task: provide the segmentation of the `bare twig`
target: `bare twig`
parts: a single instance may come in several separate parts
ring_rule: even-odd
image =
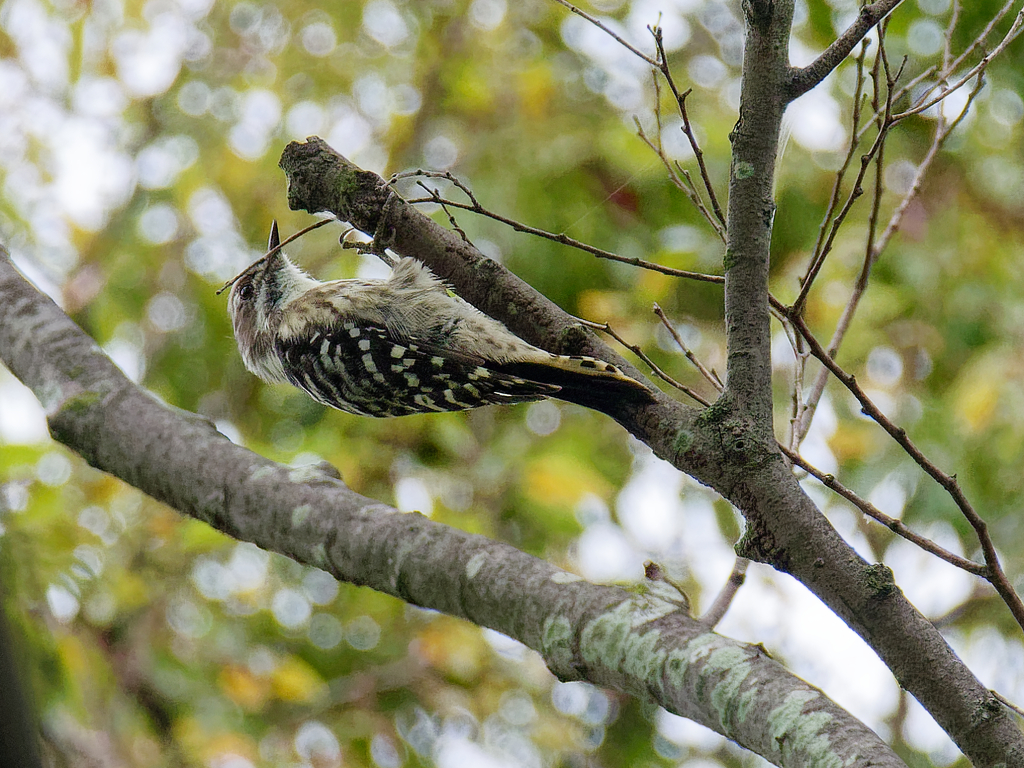
[[[986,523],[975,510],[961,489],[955,475],[946,474],[930,461],[910,439],[905,429],[894,425],[867,396],[854,377],[842,369],[820,344],[799,315],[791,314],[790,319],[805,339],[814,355],[857,399],[864,413],[878,423],[924,471],[946,491],[974,529],[982,549],[986,565],[985,577],[993,586],[1007,605],[1018,624],[1024,629],[1024,603],[1016,593],[1001,566]]]
[[[946,67],[934,65],[927,68],[896,91],[893,98],[894,104],[911,92],[921,83],[930,78],[935,78],[936,84],[933,88],[921,95],[918,100],[925,99],[933,89],[947,83],[953,72],[957,70],[977,49],[981,47],[997,26],[1019,0],[1007,0],[1004,4],[970,45]],[[865,132],[871,123],[867,123],[861,130],[859,136]],[[1019,15],[1015,25],[1021,19]],[[872,119],[878,118],[876,114]]]
[[[819,481],[826,487],[843,497],[858,509],[896,534],[918,546],[922,549],[963,570],[978,576],[987,577],[988,570],[986,566],[955,554],[913,531],[900,520],[884,513],[868,501],[847,488],[832,475],[822,472],[807,462],[796,452],[780,445],[781,450],[788,459]]]
[[[699,619],[699,623],[710,630],[720,622],[726,613],[739,589],[745,581],[745,575],[750,562],[747,558],[737,557],[729,577],[713,603],[705,614]]]
[[[861,7],[857,20],[813,62],[806,67],[792,71],[787,97],[793,100],[817,85],[845,59],[866,34],[899,4],[903,0],[880,0]]]
[[[683,123],[682,129],[688,140],[694,153],[711,205],[716,217],[722,226],[726,226],[726,220],[714,190],[704,159],[704,154],[693,132],[686,106],[686,100],[691,92],[689,89],[681,93],[676,85],[669,66],[663,40],[663,33],[661,27],[649,28],[654,37],[658,54],[658,62],[657,67],[664,77],[676,101]]]
[[[936,122],[936,130],[931,146],[919,165],[909,189],[893,213],[889,222],[879,238],[874,250],[878,255],[884,250],[891,238],[899,228],[905,214],[911,203],[919,194],[926,174],[941,148],[951,134],[967,116],[973,103],[980,93],[984,85],[983,77],[979,77],[961,113],[952,121],[947,124],[943,116]]]
[[[862,92],[864,83],[864,65],[870,41],[865,39],[862,44],[861,50],[856,61],[856,84],[854,90],[851,137],[847,153],[841,166],[836,173],[836,177],[828,205],[822,220],[813,252],[814,256],[807,271],[800,281],[802,287],[812,280],[811,270],[818,260],[818,256],[822,251],[829,222],[835,214],[842,188],[842,182],[859,145],[860,139],[858,132],[863,100]]]
[[[600,323],[583,320],[584,324],[593,329],[601,331],[609,335],[634,354],[643,362],[650,367],[653,373],[671,386],[681,391],[700,404],[706,407],[711,403],[693,389],[676,380],[664,371],[646,355],[638,345],[631,344],[615,331],[608,322]]]
[[[277,246],[269,250],[262,256],[260,260],[264,259],[278,252],[285,246],[311,231],[319,228],[333,222],[337,222],[338,218],[332,217],[320,220],[309,226],[308,226],[287,238]],[[226,283],[216,291],[216,295],[219,295],[233,285],[250,268],[248,267]]]
[[[470,244],[470,240],[464,230],[460,228],[454,216],[449,209],[448,203],[442,199],[436,191],[427,187],[422,181],[417,181],[418,185],[434,198],[444,211],[447,216],[452,227],[460,236],[465,243]]]
[[[989,53],[984,56],[978,63],[951,85],[947,87],[943,84],[945,80],[940,80],[936,85],[920,98],[914,106],[903,112],[893,115],[893,121],[897,122],[905,118],[922,112],[939,103],[949,95],[964,86],[973,78],[981,75],[995,57],[999,55],[1019,34],[1024,27],[1024,10],[1020,10],[1012,25],[998,45]],[[938,95],[928,98],[929,94],[934,92],[935,88],[941,89]]]
[[[661,141],[660,118],[658,120],[659,125],[658,140],[657,145],[648,137],[638,119],[634,118],[638,137],[658,156],[669,175],[670,181],[683,192],[714,230],[723,243],[725,242],[725,229],[713,216],[705,205],[688,172],[681,167],[677,161],[674,165],[665,154]]]
[[[985,41],[995,28],[1010,11],[1015,3],[1020,0],[1007,0],[1000,9],[990,20],[983,30],[961,54],[942,70],[943,74],[939,77],[940,81],[948,79],[949,74],[957,68],[979,48],[983,45]],[[959,18],[959,1],[954,8],[954,13],[951,19],[951,24],[955,25]]]
[[[706,380],[719,392],[723,391],[724,386],[716,372],[705,367],[701,361],[685,344],[676,330],[667,317],[663,309],[656,303],[653,304],[653,310],[685,356],[697,369]]]
[[[885,55],[884,26],[879,35],[879,50],[872,72],[875,93],[873,105],[877,108],[879,88],[880,69],[885,69],[887,87],[885,92],[884,111],[876,111],[876,122],[878,129],[875,140],[867,153],[861,157],[860,170],[845,204],[838,214],[834,217],[828,236],[815,254],[803,280],[800,292],[793,305],[795,311],[802,312],[812,285],[832,248],[836,236],[852,207],[863,193],[862,183],[872,160],[876,160],[875,195],[871,214],[876,219],[882,188],[882,179],[881,172],[883,151],[888,132],[892,125],[891,114],[894,79],[888,75],[888,63]],[[858,139],[852,138],[850,153],[851,155]]]
[[[961,10],[961,5],[960,0],[953,0],[951,16],[945,30],[942,61],[942,71],[949,71],[952,61],[952,50],[953,34],[958,24]]]
[[[837,235],[847,216],[856,202],[863,194],[862,183],[866,175],[871,162],[883,147],[889,126],[885,126],[877,135],[874,143],[867,153],[861,157],[860,169],[845,203],[833,220],[827,237],[813,257],[802,281],[801,290],[793,304],[794,311],[802,312],[813,284],[833,246]]]
[[[554,0],[556,2],[600,29],[663,75],[672,92],[683,122],[682,129],[690,144],[699,168],[702,180],[709,197],[711,208],[719,223],[715,229],[724,240],[724,233],[720,228],[725,226],[726,220],[714,190],[704,159],[703,153],[693,131],[686,107],[686,99],[691,91],[680,92],[673,78],[663,40],[663,32],[660,26],[648,27],[655,41],[657,56],[652,58],[629,43],[599,20],[566,0]],[[894,0],[883,0],[888,3]]]
[[[1001,694],[993,690],[992,693],[998,700],[1014,712],[1020,717],[1024,719],[1024,709],[1009,700]]]
[[[862,270],[829,342],[828,355],[835,357],[856,312],[866,287],[871,268],[883,252],[898,229],[911,203],[919,194],[928,171],[948,137],[966,116],[971,105],[978,95],[983,84],[980,77],[963,111],[955,120],[946,125],[942,118],[937,121],[932,143],[917,169],[914,180],[877,240],[866,251]],[[805,404],[798,433],[800,441],[805,436],[828,380],[828,370],[824,367],[816,378]]]
[[[836,231],[834,222],[830,231],[829,222],[834,220],[846,173],[860,144],[860,135],[858,131],[863,103],[864,67],[870,40],[864,39],[861,45],[861,50],[856,60],[856,80],[852,113],[850,141],[843,163],[837,171],[829,201],[821,221],[818,234],[806,272],[800,280],[801,292],[794,304],[796,311],[802,312],[809,287],[823,263],[822,254],[826,253],[826,232],[832,240]],[[789,434],[790,449],[796,450],[806,434],[804,414],[809,410],[803,394],[808,354],[802,343],[801,338],[787,321],[782,322],[794,352],[794,383],[791,395],[792,405]],[[854,191],[858,190],[865,166],[862,162],[861,172],[853,186]],[[852,193],[847,205],[851,205],[854,198]],[[809,428],[809,419],[805,422]]]
[[[469,188],[448,171],[443,173],[419,170],[393,176],[391,181],[412,176],[422,176],[432,178],[443,178],[449,180],[469,197],[471,203],[463,203],[443,198],[434,191],[430,190],[430,197],[406,200],[413,204],[433,203],[458,208],[476,213],[506,224],[516,231],[534,235],[584,251],[598,257],[677,277],[719,284],[724,283],[724,277],[672,268],[634,257],[625,257],[581,242],[562,233],[557,234],[529,226],[484,208],[477,200]]]
[[[628,50],[646,62],[653,67],[660,69],[659,62],[645,54],[624,39],[595,17],[587,13],[566,0],[553,0],[563,6],[573,13],[583,18],[607,34]]]

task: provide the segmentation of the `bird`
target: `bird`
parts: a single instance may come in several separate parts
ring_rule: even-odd
[[[582,405],[617,417],[624,404],[645,405],[655,400],[652,391],[608,362],[591,357],[558,355],[531,345],[457,295],[420,260],[404,256],[393,260],[391,274],[385,279],[346,279],[322,282],[308,275],[283,253],[276,220],[271,227],[267,253],[230,282],[228,308],[238,349],[246,368],[264,381],[293,384],[321,404],[353,414],[378,417],[465,410],[491,404],[514,404],[554,398]]]

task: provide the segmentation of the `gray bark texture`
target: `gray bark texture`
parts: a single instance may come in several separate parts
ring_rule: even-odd
[[[638,695],[713,729],[780,766],[898,766],[903,764],[877,736],[819,691],[791,674],[756,646],[739,643],[709,632],[688,614],[679,595],[660,582],[647,582],[643,594],[592,584],[510,546],[434,522],[416,513],[406,514],[350,491],[329,465],[297,469],[276,464],[230,442],[202,417],[163,404],[127,379],[80,328],[18,273],[4,250],[0,253],[0,360],[41,399],[53,437],[81,455],[92,466],[115,475],[157,499],[232,536],[326,570],[344,582],[368,586],[412,604],[438,610],[505,633],[541,653],[552,672],[563,680],[585,680]]]
[[[867,563],[846,543],[806,495],[779,452],[770,426],[760,421],[742,405],[771,395],[750,391],[752,378],[769,387],[762,370],[768,358],[766,268],[771,215],[761,196],[771,185],[762,183],[734,187],[733,196],[758,195],[758,200],[748,205],[730,198],[730,216],[748,215],[758,244],[744,244],[729,267],[741,269],[736,280],[727,272],[727,304],[745,309],[727,316],[728,330],[744,345],[756,347],[743,362],[730,363],[728,387],[717,402],[702,412],[663,395],[649,407],[615,415],[620,424],[677,468],[719,492],[741,511],[748,527],[738,547],[740,554],[795,576],[859,634],[889,667],[902,687],[914,695],[977,766],[1024,766],[1024,737],[1009,712],[957,657],[936,628],[908,602],[885,565]],[[641,375],[570,317],[455,234],[437,224],[395,196],[383,178],[357,168],[317,137],[287,145],[280,162],[289,180],[289,206],[311,212],[330,212],[384,242],[397,254],[419,258],[455,287],[458,293],[532,343],[555,352],[593,355],[621,365],[631,376]],[[764,315],[749,318],[756,328],[744,330],[743,321],[759,305]],[[761,151],[774,153],[775,143],[758,141]],[[746,160],[771,171],[764,157]]]

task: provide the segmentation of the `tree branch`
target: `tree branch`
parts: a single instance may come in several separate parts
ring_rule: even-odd
[[[788,74],[786,59],[793,11],[793,0],[778,3],[744,4],[747,19],[739,119],[730,136],[733,149],[727,217],[727,247],[725,259],[725,311],[728,354],[725,399],[735,410],[737,420],[748,422],[741,428],[749,430],[748,446],[777,453],[772,427],[772,383],[768,279],[771,233],[775,210],[773,195],[774,175],[784,103],[780,97]]]
[[[893,116],[893,121],[897,122],[913,115],[918,114],[938,104],[950,94],[964,86],[974,77],[982,75],[994,58],[1001,54],[1016,38],[1024,28],[1024,10],[1021,10],[1015,18],[1009,30],[997,46],[983,57],[978,63],[951,85],[942,84],[937,86],[940,92],[935,96],[928,97],[934,88],[920,98],[916,104],[907,110]]]
[[[164,405],[129,381],[70,318],[16,272],[5,251],[0,254],[0,359],[37,394],[46,411],[52,435],[98,469],[112,473],[151,496],[234,537],[323,569],[345,582],[370,587],[413,604],[439,610],[507,634],[541,653],[550,669],[562,680],[587,680],[634,694],[715,730],[783,767],[817,765],[823,752],[853,766],[900,766],[897,757],[870,731],[816,689],[797,679],[755,646],[738,643],[709,632],[652,584],[646,597],[591,583],[502,543],[436,523],[416,513],[406,514],[354,493],[332,475],[317,468],[294,469],[275,464],[225,439],[204,418]]]
[[[436,172],[417,170],[393,176],[391,182],[404,178],[419,176],[430,178],[442,178],[450,182],[464,193],[470,199],[468,204],[441,197],[435,190],[427,189],[430,197],[410,199],[406,201],[410,204],[432,203],[445,207],[453,207],[472,212],[505,224],[517,232],[531,235],[574,248],[597,257],[664,274],[698,281],[723,284],[724,276],[700,273],[668,267],[636,257],[625,257],[585,243],[562,233],[554,233],[524,224],[490,210],[481,205],[469,187],[450,172]]]
[[[900,4],[903,0],[877,0],[877,2],[861,7],[857,20],[813,62],[805,68],[791,70],[790,79],[786,95],[788,101],[792,101],[816,86],[844,60],[873,27]]]
[[[768,564],[799,579],[878,653],[904,688],[909,689],[976,765],[995,766],[1016,755],[1024,767],[1024,736],[1001,707],[992,710],[993,697],[956,656],[933,625],[904,598],[887,567],[867,564],[843,540],[805,494],[778,449],[768,412],[763,446],[751,448],[751,419],[737,416],[726,395],[708,409],[697,410],[660,395],[657,402],[638,411],[616,413],[617,420],[659,456],[721,494],[741,511],[748,524],[737,553]],[[329,210],[368,234],[381,233],[396,253],[416,257],[453,284],[459,294],[531,342],[557,350],[568,350],[567,341],[579,344],[579,350],[625,366],[634,375],[640,374],[588,334],[577,335],[580,323],[503,268],[393,195],[385,180],[354,166],[318,138],[312,137],[305,143],[294,142],[285,148],[281,163],[289,179],[289,206],[314,213]],[[766,247],[771,208],[752,206],[767,217],[750,225]],[[767,318],[766,283],[762,294],[749,293],[750,304],[762,304]],[[770,193],[770,183],[753,187],[756,192]],[[744,172],[743,159],[736,159],[733,167]],[[382,208],[390,198],[389,215],[382,217]],[[767,249],[759,252],[766,273]],[[763,349],[764,365],[769,366],[768,349]]]
[[[985,521],[977,512],[964,493],[955,475],[946,474],[927,458],[909,437],[905,429],[891,422],[869,398],[857,382],[855,377],[842,369],[813,336],[803,319],[796,315],[791,315],[790,319],[810,346],[812,353],[833,375],[843,383],[860,404],[862,411],[882,427],[918,465],[950,495],[957,507],[975,531],[982,549],[986,565],[985,577],[994,587],[1008,607],[1018,625],[1024,628],[1024,604],[1000,565],[999,558]]]
[[[988,568],[969,559],[956,555],[927,538],[916,533],[900,520],[884,513],[872,504],[847,488],[832,475],[822,472],[807,462],[795,451],[782,447],[783,452],[791,462],[805,471],[831,490],[847,500],[865,514],[888,528],[894,533],[909,541],[933,555],[973,575],[986,577]]]

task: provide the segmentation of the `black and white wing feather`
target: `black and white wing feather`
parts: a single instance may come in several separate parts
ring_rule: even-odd
[[[493,368],[484,358],[440,348],[429,342],[397,338],[383,326],[343,321],[329,325],[306,325],[302,333],[277,339],[277,353],[289,381],[323,404],[354,414],[381,417],[397,416],[417,413],[466,410],[488,404],[510,404],[535,401],[558,394],[559,385],[534,381]]]

